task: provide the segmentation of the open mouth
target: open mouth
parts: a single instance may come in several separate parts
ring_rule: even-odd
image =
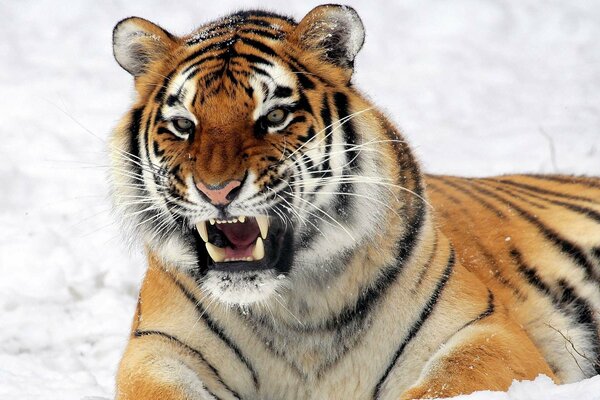
[[[272,227],[272,222],[269,217],[260,215],[252,217],[246,216],[233,217],[227,220],[212,220],[197,222],[196,227],[208,254],[208,268],[229,271],[244,271],[274,268],[280,257],[283,234],[276,224]]]

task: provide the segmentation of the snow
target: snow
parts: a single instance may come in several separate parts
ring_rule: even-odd
[[[200,23],[243,7],[264,7],[282,10],[281,3],[274,0],[257,2],[226,0],[211,2],[184,0],[171,5],[159,0],[95,2],[91,0],[66,2],[24,0],[0,2],[0,111],[0,228],[0,399],[88,400],[112,397],[114,372],[127,337],[139,283],[144,271],[144,260],[139,247],[129,248],[111,216],[106,175],[107,160],[105,139],[132,99],[132,80],[112,58],[111,31],[116,21],[135,14],[157,22],[176,33],[187,33]],[[365,45],[356,61],[355,82],[402,127],[428,171],[476,176],[522,171],[600,174],[600,1],[452,1],[385,0],[368,2],[350,1],[364,21],[367,34]],[[460,399],[600,399],[600,377],[558,387],[546,379],[514,384],[507,393],[480,392]],[[299,18],[318,2],[286,2],[285,11]]]

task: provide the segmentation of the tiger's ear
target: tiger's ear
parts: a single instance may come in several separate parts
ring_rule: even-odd
[[[300,22],[292,34],[292,39],[305,49],[319,52],[324,60],[344,68],[352,69],[355,57],[363,45],[365,34],[364,27],[360,18],[355,10],[351,7],[338,5],[321,5],[311,10]]]
[[[113,50],[114,56],[119,65],[135,77],[139,76],[146,72],[149,65],[153,62],[163,58],[177,45],[177,38],[157,25],[144,19],[136,17],[131,17],[118,22],[113,31]]]

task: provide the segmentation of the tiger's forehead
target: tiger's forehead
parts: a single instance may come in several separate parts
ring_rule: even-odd
[[[218,63],[213,63],[209,66],[198,65],[183,68],[169,80],[165,92],[164,101],[161,107],[161,113],[166,118],[184,117],[196,122],[195,112],[207,108],[214,112],[225,112],[229,109],[238,112],[245,110],[256,120],[269,109],[275,106],[290,105],[295,102],[298,83],[296,75],[282,60],[272,56],[262,55],[268,63],[260,62],[260,71],[253,62],[248,62],[243,69],[234,63],[222,60]]]

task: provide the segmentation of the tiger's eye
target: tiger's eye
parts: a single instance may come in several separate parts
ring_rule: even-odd
[[[287,113],[284,109],[278,108],[280,109],[275,109],[269,112],[266,117],[269,123],[274,124],[278,124],[284,121],[287,115]]]
[[[192,129],[194,125],[194,123],[188,119],[183,118],[179,118],[174,120],[173,119],[173,124],[177,130],[183,133],[189,133]]]

